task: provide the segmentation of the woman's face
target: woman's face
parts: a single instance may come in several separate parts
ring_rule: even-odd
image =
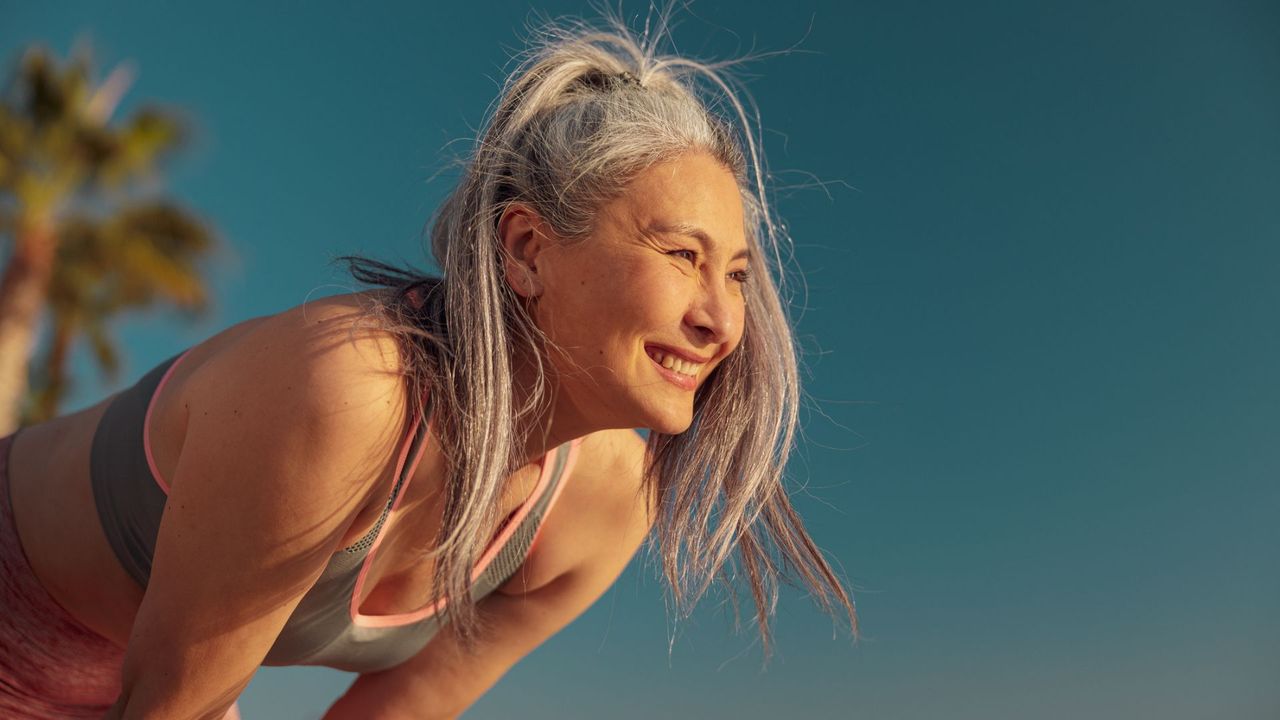
[[[646,427],[665,434],[683,433],[692,422],[695,390],[741,341],[745,313],[744,286],[751,263],[744,231],[744,211],[736,182],[730,171],[708,154],[696,152],[654,166],[637,177],[620,197],[602,206],[594,235],[576,244],[551,239],[537,254],[534,263],[541,291],[533,305],[535,322],[563,352],[552,350],[550,359],[559,391],[556,413],[569,413],[569,423],[587,428]]]

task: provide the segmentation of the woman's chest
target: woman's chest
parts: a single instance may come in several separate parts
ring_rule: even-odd
[[[432,552],[438,542],[448,499],[439,481],[433,487],[429,479],[420,486],[425,492],[413,493],[414,483],[424,478],[413,478],[403,497],[378,530],[362,565],[355,592],[356,607],[361,615],[395,615],[414,612],[425,607],[432,599],[438,558]],[[509,477],[501,490],[496,517],[483,535],[487,540],[477,563],[514,537],[515,523],[541,520],[525,513],[536,500],[542,473],[537,465],[525,468]]]

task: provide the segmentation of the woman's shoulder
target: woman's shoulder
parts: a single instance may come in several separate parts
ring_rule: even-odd
[[[208,347],[195,346],[191,351],[195,362],[190,381],[196,391],[215,395],[236,387],[246,396],[254,392],[295,396],[317,406],[351,401],[352,396],[374,391],[380,396],[396,390],[403,382],[402,357],[397,337],[377,324],[371,316],[367,297],[363,292],[313,300],[275,314],[244,322],[220,342],[215,337]]]
[[[250,436],[269,436],[282,442],[262,444],[268,450],[344,453],[379,451],[383,445],[394,445],[407,430],[407,396],[398,339],[367,318],[367,299],[357,296],[336,296],[314,301],[249,322],[226,339],[190,349],[194,361],[189,375],[183,379],[179,399],[187,417],[184,445],[193,441],[234,446]]]

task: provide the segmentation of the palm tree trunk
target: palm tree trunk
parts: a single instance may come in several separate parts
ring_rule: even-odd
[[[7,436],[17,428],[20,406],[28,390],[28,369],[34,346],[37,327],[52,273],[56,247],[56,235],[49,223],[33,223],[19,229],[12,255],[0,279],[0,437]]]
[[[37,392],[34,422],[42,422],[56,417],[61,403],[66,392],[67,380],[66,367],[73,337],[70,324],[54,323],[55,327],[44,369],[47,373],[47,384]]]

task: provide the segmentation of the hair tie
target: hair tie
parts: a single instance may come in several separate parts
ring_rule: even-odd
[[[612,74],[602,70],[595,70],[587,73],[578,78],[578,82],[597,91],[606,93],[626,85],[631,85],[637,87],[642,87],[639,78],[627,71]]]

